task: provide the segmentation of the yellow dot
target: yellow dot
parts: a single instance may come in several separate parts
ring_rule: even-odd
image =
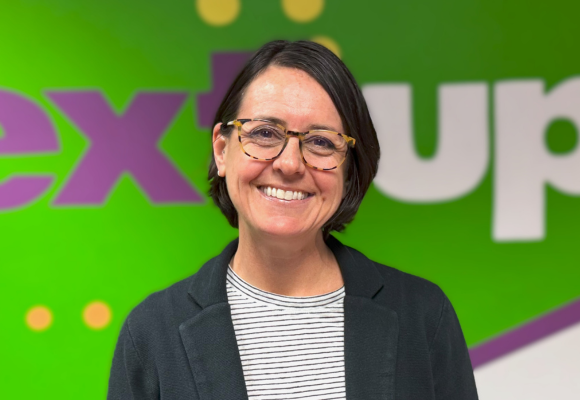
[[[215,26],[223,26],[232,23],[238,16],[240,9],[240,0],[196,0],[196,5],[197,11],[200,16],[207,24]]]
[[[96,329],[102,329],[106,327],[111,321],[112,315],[110,308],[107,304],[101,301],[93,301],[86,306],[83,311],[83,319],[85,323],[89,328]]]
[[[282,5],[284,12],[288,18],[296,22],[303,23],[310,22],[317,18],[322,12],[324,8],[324,0],[282,0]]]
[[[324,46],[330,50],[337,56],[341,59],[341,50],[337,43],[334,40],[324,36],[316,36],[311,39],[311,41],[315,42]]]
[[[31,308],[27,313],[25,319],[27,324],[29,328],[35,331],[42,331],[48,329],[52,323],[53,318],[50,309],[42,305],[38,305]]]

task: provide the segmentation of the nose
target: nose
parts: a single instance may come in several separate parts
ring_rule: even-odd
[[[298,137],[292,137],[288,139],[288,143],[280,156],[275,160],[274,159],[273,168],[280,171],[286,175],[300,174],[304,173],[305,168],[300,151],[299,145],[300,145]]]

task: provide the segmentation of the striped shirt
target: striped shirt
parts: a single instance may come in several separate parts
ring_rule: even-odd
[[[233,323],[249,399],[271,400],[306,399],[328,400],[333,399],[346,399],[345,388],[344,340],[344,286],[338,290],[322,295],[302,297],[294,297],[275,294],[263,291],[242,280],[232,269],[228,267],[228,272],[226,285]]]

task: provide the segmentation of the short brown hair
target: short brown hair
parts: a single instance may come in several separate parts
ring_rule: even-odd
[[[307,73],[319,83],[329,95],[341,118],[345,133],[356,139],[356,146],[349,151],[346,167],[346,194],[336,212],[323,226],[324,237],[334,230],[343,231],[346,224],[352,221],[365,194],[377,172],[380,153],[379,142],[361,90],[345,64],[333,53],[324,46],[308,41],[300,41],[292,42],[279,40],[270,42],[261,47],[245,65],[230,87],[216,114],[213,125],[220,123],[224,124],[236,118],[245,90],[253,80],[270,65],[299,69]],[[229,196],[225,179],[218,176],[213,151],[208,174],[210,185],[209,194],[233,227],[238,227],[238,214]],[[232,129],[224,129],[220,132],[226,137],[231,134]]]

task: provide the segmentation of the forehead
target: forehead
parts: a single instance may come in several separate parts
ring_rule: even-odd
[[[340,116],[329,95],[317,81],[305,72],[297,69],[275,66],[270,66],[251,82],[246,90],[241,103],[238,118],[244,118],[275,117],[286,122],[291,129],[304,129],[311,125],[327,125],[338,131],[342,131],[342,125]]]

